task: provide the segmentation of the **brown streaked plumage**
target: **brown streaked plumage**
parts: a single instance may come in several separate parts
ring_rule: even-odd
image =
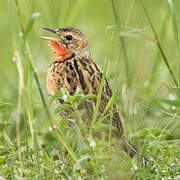
[[[102,74],[98,66],[93,62],[91,58],[89,45],[88,40],[84,32],[78,29],[71,27],[66,27],[57,30],[53,30],[48,28],[43,28],[56,34],[57,39],[50,38],[46,37],[41,37],[44,39],[49,40],[51,46],[54,51],[55,60],[53,64],[49,67],[48,71],[47,80],[47,87],[49,95],[53,95],[59,90],[66,91],[70,95],[76,94],[78,87],[83,94],[98,94],[100,83],[102,78]],[[112,95],[112,92],[108,81],[106,79],[105,81],[101,101],[99,110],[102,114],[108,102]],[[123,131],[123,124],[119,114],[117,105],[113,106],[114,111],[112,119],[113,126],[118,129],[114,132],[120,137],[122,137]],[[85,119],[92,120],[93,110],[96,103],[96,99],[92,99],[84,103],[79,106],[80,109],[86,109],[87,113]],[[122,139],[122,147],[123,151],[127,153],[132,157],[136,154],[136,149],[128,142]],[[63,119],[73,110],[71,109],[59,113]],[[62,99],[60,100],[56,100],[60,103],[65,103]],[[108,118],[104,121],[108,124]]]

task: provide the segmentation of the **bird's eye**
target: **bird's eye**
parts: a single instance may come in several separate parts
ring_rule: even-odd
[[[72,35],[68,35],[64,38],[67,38],[65,39],[69,41],[73,39]]]

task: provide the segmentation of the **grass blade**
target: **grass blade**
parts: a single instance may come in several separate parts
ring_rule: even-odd
[[[179,49],[179,44],[178,29],[176,17],[176,10],[174,5],[173,0],[168,0],[169,5],[171,10],[172,19],[172,23],[173,31],[176,43],[177,53]]]
[[[108,149],[110,153],[112,141],[112,121],[113,113],[111,108],[110,113],[110,120],[109,127],[109,131],[108,140],[109,138],[108,143]]]
[[[89,94],[85,96],[80,98],[79,103],[80,104],[90,99],[96,98],[96,95],[92,94]]]
[[[178,87],[178,83],[172,70],[169,63],[167,58],[163,50],[159,39],[154,27],[152,23],[149,15],[145,7],[143,5],[143,8],[145,12],[145,14],[147,18],[153,32],[154,36],[156,40],[156,43],[161,54],[168,70],[173,80],[175,85]]]
[[[128,16],[127,17],[125,26],[124,30],[125,32],[128,25],[130,18],[132,14],[132,10],[135,3],[135,0],[132,0],[130,4],[130,6],[128,10]]]
[[[180,107],[180,100],[179,99],[175,100],[172,100],[163,98],[161,99],[160,99],[163,103],[168,104],[173,106]]]
[[[24,31],[24,33],[23,37],[25,41],[27,37],[33,26],[34,22],[35,22],[36,18],[40,16],[40,13],[36,13],[38,12],[34,13],[33,13]]]
[[[15,55],[17,60],[17,68],[19,75],[19,87],[18,100],[17,111],[16,130],[16,134],[18,149],[18,153],[20,164],[21,171],[20,172],[22,178],[23,175],[23,164],[21,150],[21,136],[20,123],[21,119],[20,116],[21,112],[22,96],[24,85],[24,74],[22,64],[18,51],[15,51]]]
[[[58,113],[71,107],[71,104],[62,104],[58,106],[55,111],[55,114],[59,114]]]
[[[95,123],[95,121],[96,121],[99,110],[101,99],[103,91],[105,77],[107,70],[109,60],[107,59],[105,63],[105,67],[101,81],[99,91],[97,97],[96,105],[93,115],[92,123],[91,124],[91,129]]]
[[[164,108],[154,104],[152,104],[151,103],[150,108],[154,110],[162,113],[168,116],[175,117],[176,115],[176,113],[174,113]]]
[[[8,109],[12,107],[14,105],[10,103],[0,103],[0,110],[7,108]]]

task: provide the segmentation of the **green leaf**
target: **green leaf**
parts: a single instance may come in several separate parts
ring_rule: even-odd
[[[14,104],[8,103],[0,103],[0,110],[8,108],[11,108],[13,105]]]
[[[163,98],[159,100],[166,104],[172,105],[173,106],[180,107],[180,100],[174,100],[166,99]]]
[[[166,115],[174,117],[175,115],[176,117],[176,114],[162,107],[158,106],[154,104],[151,104],[150,107],[152,109],[162,113]]]
[[[50,106],[53,102],[53,101],[57,99],[61,99],[63,96],[62,91],[57,91],[51,98],[49,103],[48,106]]]
[[[36,19],[36,18],[40,16],[40,13],[36,12],[34,13],[33,13],[24,31],[24,33],[23,37],[25,41],[27,37],[32,28],[34,23]]]
[[[56,108],[55,113],[57,114],[61,111],[62,111],[71,107],[71,105],[69,104],[62,104],[64,105],[60,105]]]
[[[76,94],[72,96],[68,96],[68,98],[67,102],[72,102],[73,103],[78,102],[81,97],[80,95],[76,95]]]
[[[107,113],[109,109],[113,106],[114,102],[114,96],[112,96],[108,102],[103,113],[103,114]]]
[[[80,104],[88,100],[88,99],[92,99],[97,97],[96,96],[95,94],[88,94],[88,95],[81,97],[79,101]]]

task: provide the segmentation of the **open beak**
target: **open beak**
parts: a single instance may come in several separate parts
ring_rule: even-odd
[[[44,39],[50,41],[57,42],[57,39],[49,37],[43,37],[45,36],[39,38]],[[56,30],[48,28],[41,28],[43,29],[51,32],[55,34],[56,34]]]
[[[41,28],[43,29],[51,32],[56,34],[56,30],[48,28]]]
[[[49,37],[47,37],[43,36],[39,38],[50,41],[57,42],[57,39]]]

